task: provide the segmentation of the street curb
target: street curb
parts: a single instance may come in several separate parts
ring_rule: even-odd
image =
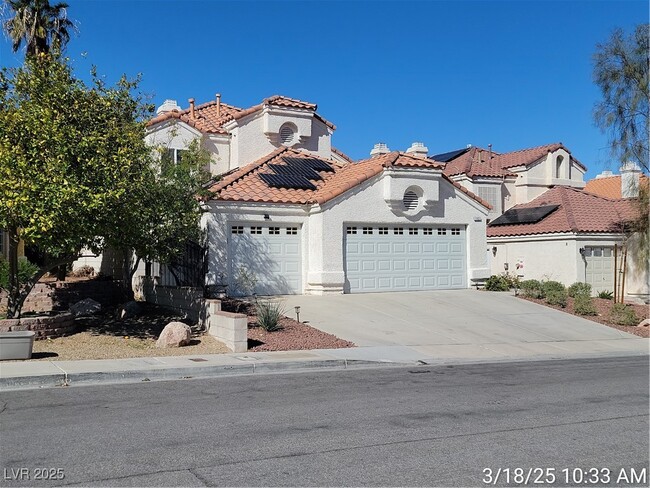
[[[25,389],[50,388],[97,384],[136,383],[143,382],[245,375],[280,372],[299,372],[314,371],[325,368],[332,369],[348,369],[360,367],[399,366],[404,366],[406,363],[362,360],[329,359],[323,360],[274,362],[265,362],[198,367],[164,368],[102,372],[58,373],[54,374],[10,377],[0,378],[0,391],[7,391]]]

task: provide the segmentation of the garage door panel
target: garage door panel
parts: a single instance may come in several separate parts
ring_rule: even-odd
[[[228,250],[229,268],[229,292],[235,295],[240,295],[254,293],[261,295],[288,294],[302,293],[301,237],[298,227],[276,226],[266,226],[262,224],[244,224],[230,227],[229,232]],[[249,289],[251,280],[256,282],[253,289]]]
[[[345,290],[354,293],[394,290],[398,291],[451,288],[464,287],[466,282],[465,235],[464,229],[446,227],[438,230],[435,226],[419,227],[403,227],[400,232],[399,226],[374,226],[357,223],[357,228],[364,227],[365,234],[345,233],[345,269],[348,288]]]
[[[608,246],[587,246],[585,249],[584,259],[585,271],[585,281],[592,285],[592,293],[597,293],[603,291],[613,291],[614,273],[614,265],[613,248]]]

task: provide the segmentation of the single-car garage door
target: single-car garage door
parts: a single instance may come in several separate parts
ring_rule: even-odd
[[[259,295],[296,294],[302,293],[301,273],[301,241],[300,228],[296,226],[253,224],[230,225],[228,247],[229,271],[230,280],[228,292],[233,295],[248,295],[255,293]]]
[[[614,262],[613,247],[606,246],[600,247],[585,247],[584,257],[586,266],[585,271],[585,282],[592,285],[592,293],[596,294],[602,291],[614,291]]]
[[[460,226],[413,226],[360,224],[362,225],[345,225],[345,254],[346,292],[354,293],[466,288],[466,230]]]

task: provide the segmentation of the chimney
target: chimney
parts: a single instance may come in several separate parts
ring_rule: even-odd
[[[371,156],[376,156],[384,154],[387,154],[391,152],[387,145],[384,143],[376,143],[370,153]]]
[[[191,98],[188,100],[190,104],[190,117],[191,119],[195,119],[195,99],[193,98]]]
[[[640,176],[641,172],[639,166],[632,162],[627,162],[620,168],[621,178],[621,194],[622,198],[634,198],[638,197],[639,193]]]
[[[413,143],[406,151],[407,154],[410,154],[415,156],[424,157],[426,158],[428,155],[428,148],[421,142],[413,142]]]
[[[217,93],[216,96],[216,100],[217,106],[216,104],[217,113],[217,117],[220,117],[221,115],[221,94]]]
[[[613,172],[609,170],[605,170],[603,171],[595,177],[597,179],[610,177],[614,176]]]
[[[180,111],[181,109],[176,100],[168,99],[166,99],[162,105],[155,111],[157,115],[173,111]]]
[[[477,157],[479,165],[481,162],[482,164],[482,149],[478,149],[477,152]]]
[[[489,150],[488,163],[489,163],[492,158],[492,144],[488,144],[488,152]]]

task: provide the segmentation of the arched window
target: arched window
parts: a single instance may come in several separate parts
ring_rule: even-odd
[[[563,164],[564,160],[563,156],[559,155],[561,156],[557,156],[556,160],[555,171],[555,178],[559,178],[558,179],[563,177]]]

